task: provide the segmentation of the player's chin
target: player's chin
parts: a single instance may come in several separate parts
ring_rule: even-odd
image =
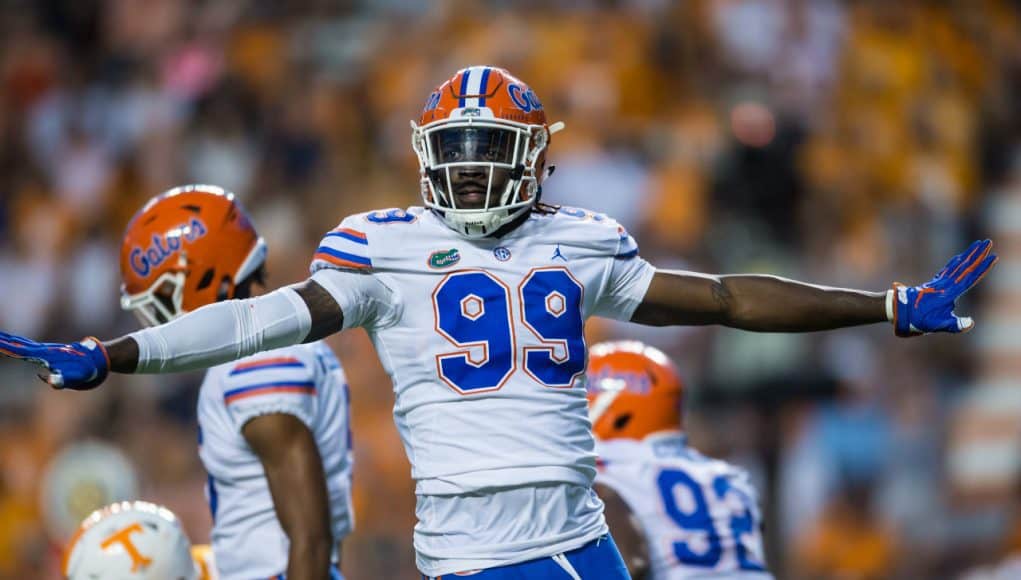
[[[455,199],[458,209],[482,209],[485,207],[486,193],[474,192],[455,193]]]

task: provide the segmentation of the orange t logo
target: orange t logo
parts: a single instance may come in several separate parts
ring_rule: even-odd
[[[136,572],[140,566],[145,567],[153,561],[141,554],[131,540],[130,535],[135,532],[141,533],[143,531],[139,523],[135,523],[112,534],[101,543],[101,548],[105,550],[114,543],[121,543],[126,551],[132,559],[132,565],[131,572]]]

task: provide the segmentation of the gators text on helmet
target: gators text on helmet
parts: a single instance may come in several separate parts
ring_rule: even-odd
[[[265,242],[257,233],[247,213],[232,193],[212,185],[186,185],[169,190],[149,201],[129,222],[122,245],[120,264],[123,282],[121,303],[124,309],[133,311],[144,325],[156,325],[210,303],[234,297],[239,286],[260,270],[265,261],[267,250]]]
[[[590,415],[595,436],[603,440],[622,438],[640,440],[653,433],[664,431],[677,431],[682,429],[682,404],[684,387],[676,367],[662,351],[636,341],[601,342],[590,347],[587,380]]]

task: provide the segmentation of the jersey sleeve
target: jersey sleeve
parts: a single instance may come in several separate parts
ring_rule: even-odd
[[[372,262],[368,235],[365,230],[354,216],[349,216],[342,221],[340,225],[327,233],[322,239],[316,249],[310,268],[311,274],[323,269],[335,269],[353,271],[372,271]]]
[[[372,258],[372,233],[366,229],[366,220],[358,220],[356,216],[350,216],[323,237],[316,250],[310,268],[312,278],[329,293],[340,307],[343,314],[343,329],[356,327],[377,328],[389,326],[398,319],[400,306],[394,292],[374,274]]]
[[[227,371],[224,377],[223,402],[236,430],[240,432],[246,423],[256,417],[267,414],[282,413],[295,416],[311,429],[316,412],[318,386],[315,365],[299,356],[273,351],[238,361]]]
[[[630,320],[634,312],[643,299],[655,272],[655,268],[640,256],[637,242],[623,227],[618,225],[616,249],[612,256],[607,280],[596,302],[593,314],[622,321]]]

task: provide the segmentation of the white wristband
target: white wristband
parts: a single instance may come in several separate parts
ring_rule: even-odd
[[[886,298],[885,303],[886,313],[888,321],[893,322],[894,320],[894,307],[895,293],[894,289],[891,289],[886,292]]]

